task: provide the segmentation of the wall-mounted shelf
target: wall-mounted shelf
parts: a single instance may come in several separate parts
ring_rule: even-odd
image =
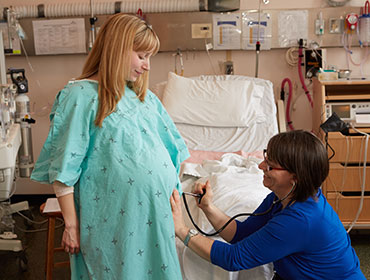
[[[203,24],[212,24],[214,12],[177,12],[175,13],[153,13],[145,15],[146,19],[153,27],[160,39],[161,43],[160,51],[163,52],[180,50],[185,51],[200,51],[205,50],[205,38],[192,39],[192,24],[196,23]],[[308,34],[309,40],[320,42],[321,47],[342,47],[341,34],[333,34],[329,32],[329,19],[334,18],[344,18],[347,13],[355,12],[359,12],[359,7],[332,7],[328,8],[303,9],[308,11]],[[46,18],[22,18],[19,22],[27,35],[28,39],[23,41],[28,55],[35,55],[32,20],[46,20]],[[279,10],[263,10],[262,13],[269,13],[271,17],[272,32],[271,43],[271,48],[276,49],[280,48],[278,37],[278,17],[280,12],[285,10]],[[315,21],[321,11],[325,23],[324,35],[315,35]],[[90,23],[89,22],[89,16],[81,16],[77,18],[85,18],[86,38],[89,38]],[[109,15],[99,15],[98,20],[95,24],[97,29],[99,28]],[[237,11],[232,13],[252,12],[245,9],[245,11]],[[212,43],[214,38],[209,38],[206,43]],[[358,46],[355,39],[352,46]],[[47,18],[50,19],[57,19],[55,18]]]

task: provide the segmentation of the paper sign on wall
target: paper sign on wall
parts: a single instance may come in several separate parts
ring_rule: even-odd
[[[260,15],[256,12],[246,12],[242,14],[242,49],[253,50],[256,48],[256,43],[258,39],[262,50],[267,50],[271,49],[272,28],[271,27],[271,18],[270,14],[266,13],[261,13]]]
[[[298,45],[298,40],[301,39],[308,40],[308,10],[295,10],[293,11],[280,11],[278,18],[278,31],[279,47],[290,47]]]
[[[241,18],[240,14],[214,14],[213,17],[213,29],[214,49],[222,50],[239,49],[241,48]]]
[[[58,54],[79,53],[86,53],[85,26],[84,18],[73,18],[71,19],[43,20],[33,21],[33,26],[35,50],[36,55]]]

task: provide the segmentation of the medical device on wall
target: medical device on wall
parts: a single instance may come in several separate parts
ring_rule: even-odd
[[[369,54],[367,49],[369,40],[370,26],[369,3],[367,0],[364,7],[360,11],[361,15],[360,17],[355,13],[350,13],[346,15],[345,20],[345,29],[342,35],[342,42],[344,49],[346,53],[347,61],[347,68],[345,69],[350,69],[350,62],[355,66],[360,66],[361,76],[362,79],[365,79],[364,66],[367,60]],[[351,47],[353,39],[351,37],[355,35],[360,47],[366,47],[366,51],[362,53],[362,57],[360,62],[355,62],[352,56],[353,52]],[[362,30],[362,34],[360,34],[360,29]],[[362,22],[362,28],[361,26],[360,19]]]
[[[357,28],[359,20],[359,16],[355,13],[349,13],[351,14],[347,14],[345,20],[345,26],[348,32],[349,31],[355,31]]]
[[[325,66],[326,58],[326,49],[316,48],[307,48],[305,49],[304,50],[304,56],[305,76],[306,78],[310,79],[313,77],[318,76],[320,69],[326,69],[326,64]]]
[[[365,42],[367,46],[367,44],[370,40],[370,21],[369,6],[369,2],[370,1],[366,0],[365,3],[364,7],[361,7],[360,12],[360,16],[356,13],[350,13],[346,15],[345,20],[345,33],[350,34],[356,33],[357,34],[360,46],[362,46]]]
[[[17,94],[15,100],[16,105],[15,122],[20,124],[22,139],[22,144],[18,153],[19,173],[20,177],[30,177],[34,165],[33,156],[31,124],[35,123],[35,120],[31,118],[30,111],[30,105],[29,98],[26,94],[28,91],[28,82],[25,76],[24,69],[14,69],[10,68],[8,72],[14,85],[16,86],[17,90]]]
[[[357,127],[370,127],[370,102],[331,102],[325,104],[325,114],[327,120],[335,112],[339,118],[343,121],[351,124]]]
[[[317,19],[315,21],[315,34],[318,35],[324,35],[325,22],[322,16],[322,12],[320,12]]]
[[[370,20],[369,1],[367,0],[362,11],[362,13],[359,18],[359,29],[360,39],[363,44],[368,45],[370,42]]]

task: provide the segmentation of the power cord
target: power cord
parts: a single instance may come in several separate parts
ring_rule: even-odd
[[[363,178],[361,186],[361,193],[360,204],[357,212],[355,217],[347,231],[348,234],[352,229],[357,221],[361,213],[363,207],[363,203],[365,194],[366,171],[366,167],[367,157],[369,134],[361,131],[357,129],[351,124],[351,128],[358,133],[359,133],[365,136],[365,148],[364,153],[363,172]]]
[[[217,73],[212,62],[212,61],[209,50],[211,50],[213,48],[212,43],[207,43],[207,41],[205,38],[205,46],[208,58],[211,66],[215,76],[216,74],[217,76]]]
[[[29,218],[20,212],[16,212],[16,213],[29,222],[33,224],[36,224],[41,225],[47,223],[48,221],[47,219],[40,221],[36,221]],[[20,227],[16,225],[16,228],[22,232],[28,233],[32,233],[46,231],[49,229],[45,228],[44,228],[32,230],[28,230],[21,228]],[[60,218],[57,217],[56,220],[57,220],[61,223],[59,225],[55,226],[55,230],[64,226],[64,220]]]

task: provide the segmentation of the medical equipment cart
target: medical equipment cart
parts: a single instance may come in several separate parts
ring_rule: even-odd
[[[369,149],[366,149],[366,142],[370,139],[366,137],[366,133],[370,133],[370,80],[351,80],[343,79],[332,81],[320,81],[314,78],[313,83],[313,95],[314,99],[313,118],[313,132],[317,135],[325,142],[327,141],[328,153],[330,160],[330,168],[329,175],[322,187],[323,191],[329,202],[338,214],[344,226],[349,228],[355,220],[353,228],[370,228],[370,154]],[[340,118],[351,124],[348,135],[345,135],[338,131],[325,133],[319,126],[331,116],[327,113],[332,113],[333,104],[337,105],[337,112]],[[364,169],[364,159],[366,163],[366,169]]]

